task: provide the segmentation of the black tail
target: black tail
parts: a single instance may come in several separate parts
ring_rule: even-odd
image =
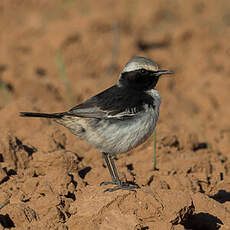
[[[64,113],[54,113],[50,114],[44,113],[28,112],[20,112],[20,116],[23,117],[36,117],[51,118],[61,118],[66,114]]]

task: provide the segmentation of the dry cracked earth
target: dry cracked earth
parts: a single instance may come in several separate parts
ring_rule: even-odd
[[[51,1],[1,0],[0,5],[0,202],[0,229],[60,230],[91,229],[111,230],[115,229],[124,230],[170,229],[175,230],[225,230],[230,229],[230,66],[230,5],[228,1],[220,0],[183,1],[137,0],[99,1],[55,0]],[[157,87],[162,97],[159,122],[156,129],[157,137],[157,170],[153,170],[154,149],[153,136],[144,144],[126,154],[118,155],[116,161],[121,180],[136,182],[141,187],[135,192],[130,191],[102,192],[107,186],[100,186],[100,182],[109,180],[110,176],[100,153],[62,127],[46,119],[27,119],[19,117],[19,111],[61,112],[66,110],[115,83],[120,72],[127,60],[136,55],[150,57],[163,68],[175,71],[175,76],[162,78]]]

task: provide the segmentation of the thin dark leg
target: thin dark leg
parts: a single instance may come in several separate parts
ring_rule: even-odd
[[[108,169],[111,176],[112,182],[115,183],[116,181],[115,177],[117,176],[115,175],[114,174],[114,173],[111,167],[110,162],[108,158],[108,153],[104,153],[104,151],[102,154],[104,158]],[[103,182],[104,185],[106,182]],[[108,182],[107,183],[108,185]]]
[[[111,188],[109,188],[103,191],[105,192],[109,191],[110,192],[115,191],[121,189],[135,191],[135,189],[139,188],[139,186],[137,185],[131,185],[127,183],[122,183],[119,178],[118,172],[113,159],[114,156],[110,154],[106,153],[102,153],[107,165],[109,171],[112,179],[112,182],[102,182],[101,185],[103,184],[104,185],[112,184],[116,185],[115,187]]]
[[[115,178],[115,179],[117,183],[117,184],[121,184],[121,181],[120,181],[116,166],[115,165],[113,158],[113,156],[111,155],[109,155],[109,159],[112,166]]]

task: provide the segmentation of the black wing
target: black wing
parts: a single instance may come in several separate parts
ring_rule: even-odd
[[[94,118],[113,118],[122,119],[129,118],[134,116],[143,109],[144,104],[148,104],[149,106],[153,105],[153,98],[149,95],[143,92],[134,91],[126,88],[119,87],[116,85],[104,91],[89,99],[83,103],[76,106],[71,109],[67,114],[81,117]]]

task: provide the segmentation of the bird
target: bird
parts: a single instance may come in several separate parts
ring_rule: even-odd
[[[159,91],[155,89],[160,76],[167,74],[174,74],[169,70],[159,70],[158,65],[152,60],[148,58],[139,56],[135,56],[129,60],[120,73],[118,80],[114,85],[83,102],[75,106],[66,112],[54,113],[20,112],[20,116],[25,117],[38,117],[51,119],[65,127],[82,140],[86,141],[93,147],[101,152],[106,164],[112,180],[108,182],[102,182],[101,185],[110,185],[113,186],[104,190],[106,192],[111,192],[122,189],[134,191],[140,187],[136,183],[121,182],[114,160],[117,154],[125,153],[146,141],[150,137],[154,130],[159,116],[159,109],[161,102],[161,97]]]

